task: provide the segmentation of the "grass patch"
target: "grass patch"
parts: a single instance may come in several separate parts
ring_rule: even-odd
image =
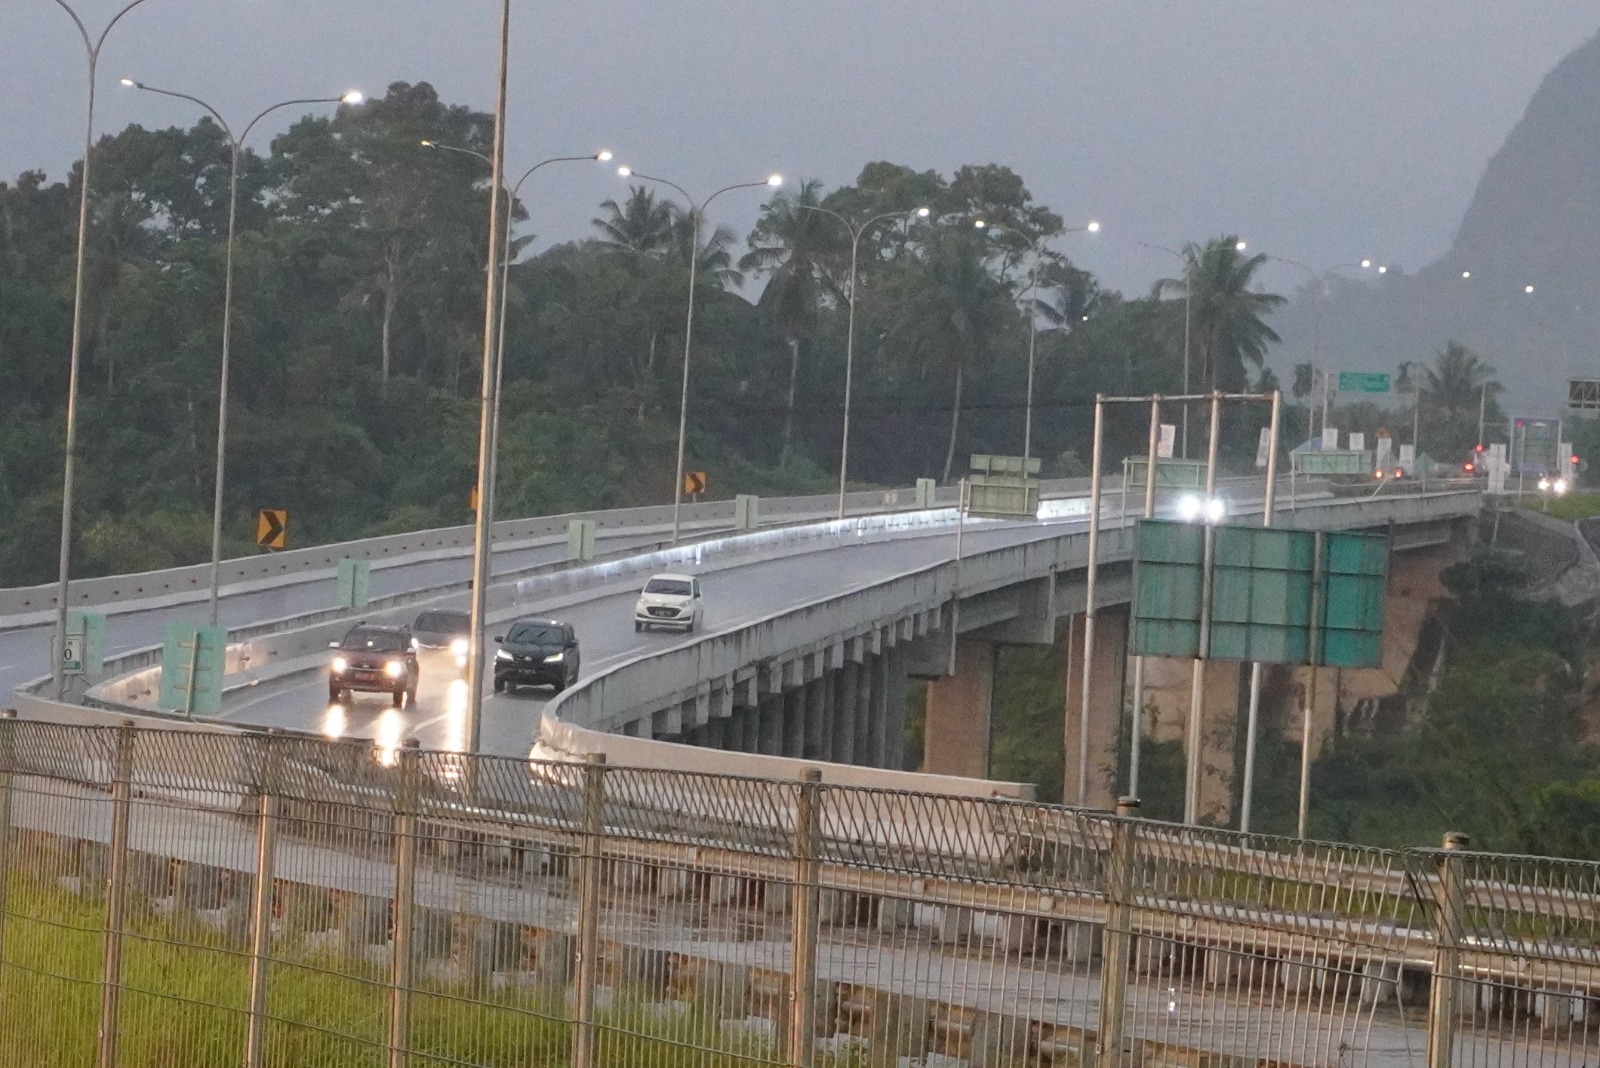
[[[1548,503],[1548,514],[1555,518],[1570,521],[1600,515],[1600,494],[1578,494],[1550,499]],[[1524,506],[1529,509],[1543,511],[1542,503],[1536,496],[1525,499]]]
[[[249,960],[238,932],[213,929],[187,917],[158,917],[145,903],[130,896],[123,950],[119,1045],[120,1068],[181,1068],[242,1063],[246,1032]],[[0,985],[0,1064],[26,1064],[34,1068],[77,1068],[94,1063],[100,1008],[105,903],[15,876],[10,879]],[[293,1068],[383,1068],[390,995],[384,965],[307,947],[304,940],[283,937],[269,970],[267,1063]],[[411,1009],[411,1063],[422,1068],[542,1068],[569,1065],[573,1026],[565,1017],[564,991],[430,982],[419,978]],[[638,998],[620,997],[597,1021],[597,1063],[610,1068],[647,1064],[664,1068],[727,1068],[774,1063],[778,1055],[769,1042],[729,1029],[705,1006],[691,1003],[672,1013]]]

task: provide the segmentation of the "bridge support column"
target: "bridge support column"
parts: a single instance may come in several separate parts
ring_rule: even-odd
[[[809,709],[808,696],[811,687],[810,683],[782,694],[783,723],[781,755],[792,758],[802,758],[804,754],[805,734]]]
[[[1117,744],[1124,715],[1124,687],[1126,668],[1128,605],[1111,605],[1098,608],[1090,680],[1087,783],[1082,795],[1089,808],[1114,809],[1116,798],[1114,785],[1117,763]],[[1064,704],[1063,750],[1064,754],[1063,801],[1069,805],[1078,803],[1082,707],[1084,617],[1078,614],[1069,618],[1063,661]]]
[[[786,694],[772,694],[761,697],[757,715],[757,739],[756,752],[767,755],[783,755]]]
[[[855,761],[855,738],[856,724],[860,715],[859,698],[859,678],[861,667],[856,661],[846,660],[831,680],[834,691],[830,757],[835,762],[850,764]]]
[[[886,672],[885,707],[882,719],[883,729],[882,757],[877,766],[902,771],[905,766],[905,734],[908,688],[906,666],[906,654],[901,646],[886,651],[883,657]]]
[[[872,764],[871,744],[874,709],[874,685],[877,657],[868,655],[863,661],[856,677],[856,706],[852,763],[858,765],[868,765]]]
[[[1204,671],[1201,737],[1198,741],[1201,749],[1201,770],[1197,816],[1200,823],[1224,827],[1232,826],[1235,773],[1234,753],[1240,732],[1239,708],[1241,693],[1247,691],[1248,685],[1241,687],[1241,669],[1248,670],[1246,665],[1231,661],[1211,661]]]
[[[830,760],[835,707],[836,685],[833,677],[826,673],[805,687],[806,709],[802,753],[803,758],[813,760]]]
[[[973,638],[958,638],[956,645],[953,675],[928,682],[924,727],[923,771],[983,779],[988,776],[995,652],[992,643]]]

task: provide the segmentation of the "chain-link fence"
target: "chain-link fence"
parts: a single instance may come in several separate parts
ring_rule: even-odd
[[[1233,835],[1031,803],[947,798],[832,786],[812,777],[790,782],[381,749],[303,739],[0,722],[0,1065],[52,1066],[607,1066],[825,1065],[870,1068],[1319,1065],[1590,1065],[1598,1060],[1600,866],[1444,850],[1397,852]]]

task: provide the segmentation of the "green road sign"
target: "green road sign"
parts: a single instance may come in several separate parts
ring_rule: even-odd
[[[1311,662],[1338,667],[1375,667],[1380,665],[1388,548],[1385,535],[1228,526],[1215,528],[1208,649],[1200,642],[1204,573],[1204,526],[1161,520],[1141,520],[1137,531],[1130,644],[1137,655],[1304,664]]]
[[[1338,376],[1338,390],[1342,392],[1363,393],[1389,393],[1391,388],[1390,376],[1386,373],[1342,371]]]

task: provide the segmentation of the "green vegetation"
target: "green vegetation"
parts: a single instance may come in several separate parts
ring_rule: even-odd
[[[1088,450],[1088,409],[1095,392],[1174,391],[1182,381],[1183,280],[1141,300],[1106,291],[1069,261],[1064,219],[1032,199],[1021,177],[998,163],[962,167],[950,176],[872,161],[852,184],[831,190],[804,179],[772,199],[745,240],[707,219],[697,228],[661,186],[640,183],[599,204],[589,236],[522,257],[528,234],[517,235],[509,284],[499,512],[509,516],[670,500],[690,256],[698,272],[688,436],[689,466],[709,471],[713,494],[811,492],[833,484],[841,420],[851,234],[840,220],[802,206],[826,208],[857,224],[888,213],[863,235],[858,252],[851,475],[865,484],[908,485],[915,477],[959,474],[967,454],[1021,449],[1031,275],[1037,266],[1038,348],[1034,451],[1076,469]],[[430,85],[395,83],[381,99],[298,121],[263,152],[243,156],[233,326],[225,548],[248,553],[255,508],[288,508],[294,545],[466,521],[476,462],[488,186],[480,159],[419,147],[420,140],[487,152],[491,116],[440,101]],[[228,148],[219,127],[207,119],[187,129],[130,127],[98,140],[91,203],[72,573],[84,576],[197,562],[208,554],[227,209]],[[0,189],[0,585],[46,582],[56,572],[77,187],[30,171]],[[1259,365],[1272,334],[1260,320],[1276,299],[1253,291],[1261,257],[1243,258],[1228,235],[1188,248],[1197,272],[1191,301],[1204,378],[1237,389]],[[1138,413],[1118,412],[1109,430],[1111,455],[1143,449]],[[1239,458],[1252,453],[1261,415],[1224,443]]]
[[[1600,515],[1600,494],[1575,494],[1549,500],[1548,505],[1548,514],[1554,518],[1571,521]],[[1525,501],[1525,507],[1536,509],[1543,507],[1537,498],[1532,498]]]
[[[118,1063],[131,1068],[240,1063],[244,1047],[249,964],[240,936],[200,925],[191,918],[166,920],[136,906],[124,941]],[[104,904],[14,877],[10,883],[5,941],[7,964],[0,990],[0,1062],[57,1068],[92,1063],[99,1016]],[[377,1067],[386,1064],[389,989],[382,968],[289,945],[281,939],[269,977],[268,1064]],[[471,1064],[494,1068],[555,1068],[570,1063],[572,1028],[561,994],[515,989],[493,991],[426,981],[412,999],[410,1038],[417,1066]],[[770,1062],[773,1054],[766,1044],[723,1031],[713,1013],[691,1003],[686,1015],[662,1015],[621,999],[599,1017],[597,1065],[612,1068],[641,1064],[726,1068]]]
[[[1446,830],[1468,831],[1477,849],[1600,860],[1600,755],[1593,710],[1593,667],[1600,655],[1592,625],[1554,601],[1529,601],[1516,596],[1523,576],[1506,556],[1487,551],[1446,571],[1444,580],[1452,596],[1439,611],[1445,659],[1439,672],[1414,673],[1368,729],[1345,728],[1312,768],[1311,835],[1317,838],[1386,847],[1437,845]],[[1061,670],[1064,651],[1059,641],[1053,649],[1004,648],[995,697],[994,775],[1039,783],[1041,800],[1062,800],[1064,699]],[[1299,769],[1298,722],[1274,722],[1266,716],[1259,741],[1254,827],[1264,834],[1293,835],[1296,823]],[[1185,759],[1181,743],[1145,740],[1141,767],[1143,815],[1164,819],[1181,818]],[[1235,790],[1242,775],[1243,724],[1220,741],[1236,753]],[[1126,782],[1128,740],[1125,734],[1118,747],[1118,784]],[[1094,754],[1094,763],[1104,769],[1110,754]]]

